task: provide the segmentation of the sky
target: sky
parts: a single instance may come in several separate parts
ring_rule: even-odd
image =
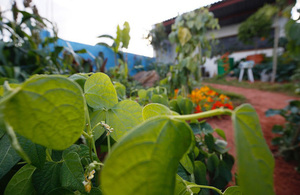
[[[97,37],[104,34],[108,34],[115,37],[117,25],[123,26],[124,21],[128,21],[131,29],[130,34],[131,37],[128,50],[127,48],[122,51],[146,56],[153,57],[153,50],[148,41],[144,39],[153,25],[168,19],[175,17],[180,14],[205,6],[218,1],[219,0],[154,0],[150,1],[134,0],[49,0],[31,0],[37,7],[41,16],[45,17],[57,24],[59,37],[68,41],[72,41],[92,45],[105,40],[97,38]],[[10,8],[13,0],[1,0],[0,5],[2,10],[6,10]],[[18,4],[21,7],[23,0],[17,0]]]
[[[123,49],[123,51],[146,56],[153,57],[153,49],[148,40],[144,39],[153,26],[155,24],[177,16],[180,14],[211,4],[220,0],[152,0],[150,1],[134,0],[52,0],[32,0],[33,4],[37,5],[40,15],[47,18],[56,24],[58,28],[58,35],[59,37],[68,41],[72,41],[91,45],[95,45],[96,43],[106,41],[97,37],[104,34],[108,34],[115,37],[117,25],[123,26],[124,21],[129,22],[131,28],[130,33],[131,38],[128,49]],[[6,10],[10,9],[13,0],[1,0],[0,2],[1,10]],[[23,0],[17,0],[18,5],[22,5]],[[300,0],[297,0],[298,7],[300,8]]]

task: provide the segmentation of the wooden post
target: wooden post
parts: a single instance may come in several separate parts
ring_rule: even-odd
[[[275,19],[275,27],[274,38],[273,55],[273,64],[272,71],[271,82],[274,83],[275,81],[277,69],[277,54],[279,38],[279,29],[280,31],[279,22],[279,18],[278,14],[276,14]]]

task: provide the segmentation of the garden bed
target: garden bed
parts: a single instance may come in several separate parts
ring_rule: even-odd
[[[293,162],[287,162],[281,157],[277,155],[277,148],[271,145],[271,141],[274,135],[271,131],[274,124],[284,124],[284,120],[281,116],[266,117],[265,113],[269,108],[280,109],[286,106],[289,100],[294,99],[300,99],[299,97],[295,97],[289,96],[283,94],[270,92],[261,91],[256,89],[248,89],[237,87],[215,84],[208,84],[215,88],[224,90],[236,93],[242,94],[246,97],[246,101],[252,105],[256,110],[259,117],[263,133],[268,145],[273,153],[275,158],[274,181],[275,191],[277,195],[285,195],[287,194],[292,195],[297,194],[300,190],[300,173],[296,172],[295,168],[296,164]],[[212,126],[214,128],[219,128],[225,131],[229,147],[232,149],[228,152],[235,156],[235,153],[233,129],[230,117],[226,116],[221,119],[215,118],[208,119],[208,121]]]

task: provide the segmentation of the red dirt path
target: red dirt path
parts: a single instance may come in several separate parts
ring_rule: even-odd
[[[289,100],[296,99],[300,100],[300,98],[293,97],[278,93],[268,92],[258,90],[254,89],[248,89],[237,87],[214,84],[207,84],[215,88],[216,88],[244,95],[247,99],[247,102],[251,104],[256,110],[259,117],[263,133],[266,140],[275,158],[274,181],[275,191],[277,195],[295,195],[300,194],[300,173],[295,172],[295,163],[287,162],[281,157],[277,155],[276,156],[277,148],[271,145],[271,141],[274,136],[271,130],[274,124],[284,124],[285,120],[280,116],[266,117],[265,112],[270,108],[277,109],[281,109],[287,105]],[[231,149],[230,148],[230,153],[235,156],[234,138],[233,131],[232,123],[230,117],[226,116],[222,120],[215,118],[209,119],[208,121],[212,126],[214,128],[219,128],[224,130],[226,134],[228,145]]]

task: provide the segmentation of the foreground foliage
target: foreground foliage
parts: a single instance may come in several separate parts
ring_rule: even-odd
[[[4,194],[89,194],[172,194],[206,194],[205,189],[210,189],[220,194],[274,194],[273,183],[273,176],[274,160],[263,137],[256,112],[251,105],[246,104],[239,107],[233,111],[222,108],[201,113],[181,115],[160,104],[149,104],[142,108],[137,102],[129,100],[118,101],[117,91],[107,75],[100,73],[94,74],[77,74],[70,77],[38,75],[32,77],[20,85],[4,84],[0,101],[1,125],[0,143],[1,149],[0,178],[1,180],[21,165],[27,164],[18,169],[7,185]],[[232,166],[232,161],[222,149],[220,142],[213,138],[208,128],[201,127],[202,132],[196,132],[200,136],[194,137],[196,128],[192,129],[190,124],[184,121],[191,121],[221,114],[228,114],[232,116],[236,140],[238,167],[238,186],[228,188],[223,192],[207,182],[205,164],[214,179],[225,176],[227,180],[231,179],[230,171],[227,166]],[[106,150],[108,154],[105,160],[98,154]],[[207,160],[198,159],[200,153],[208,156]],[[208,152],[201,149],[203,143],[207,144]],[[224,132],[216,130],[219,135],[225,139]]]
[[[102,56],[94,56],[89,52],[84,49],[76,50],[74,51],[71,45],[67,42],[67,46],[62,46],[58,43],[59,39],[56,27],[51,21],[39,15],[39,13],[32,1],[24,0],[23,2],[24,8],[18,8],[22,5],[16,3],[16,1],[12,1],[12,7],[8,10],[0,11],[0,82],[2,85],[5,80],[16,83],[24,81],[33,74],[72,74],[78,72],[89,72],[93,70],[100,70],[101,65],[105,64]],[[79,54],[88,54],[94,62],[85,59]]]

